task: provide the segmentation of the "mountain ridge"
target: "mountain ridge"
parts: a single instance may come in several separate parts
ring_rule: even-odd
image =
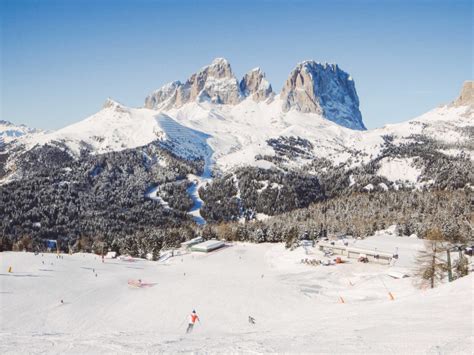
[[[346,127],[353,129],[366,130],[359,108],[359,101],[356,91],[354,82],[350,75],[339,68],[337,64],[323,64],[313,61],[305,61],[298,64],[290,74],[279,96],[282,100],[282,109],[285,113],[292,109],[305,113],[315,113],[329,120]],[[257,102],[266,101],[270,103],[276,94],[273,90],[264,73],[260,68],[255,68],[246,73],[239,82],[236,78],[228,61],[223,58],[216,58],[211,64],[200,69],[197,73],[193,74],[183,83],[176,81],[166,84],[146,97],[144,108],[163,110],[178,109],[187,103],[196,102],[208,102],[218,105],[237,105],[249,98]]]
[[[129,108],[109,98],[105,102],[101,111],[77,123],[56,131],[16,138],[18,146],[24,146],[19,150],[30,149],[38,144],[42,145],[57,141],[67,145],[78,156],[81,149],[86,149],[96,154],[138,147],[166,137],[166,132],[159,125],[159,115],[163,114],[180,125],[209,135],[208,142],[214,151],[215,169],[223,171],[238,165],[249,165],[267,167],[275,167],[273,162],[260,159],[260,156],[275,156],[275,150],[267,144],[267,140],[282,137],[299,137],[312,142],[313,147],[306,160],[316,157],[331,159],[335,165],[344,162],[361,152],[356,158],[359,164],[367,162],[370,156],[379,153],[384,143],[383,136],[392,135],[398,144],[410,141],[410,136],[423,134],[450,145],[467,145],[471,136],[461,133],[460,129],[466,131],[471,124],[473,100],[469,93],[473,82],[466,82],[460,96],[450,104],[436,108],[420,117],[404,122],[366,131],[351,130],[328,120],[316,113],[306,113],[296,110],[282,111],[281,107],[284,103],[280,95],[271,96],[271,100],[245,100],[236,105],[217,105],[207,102],[189,102],[180,107],[167,110],[155,110],[143,108]],[[293,166],[298,166],[302,161],[287,162]],[[259,86],[254,82],[253,93]],[[175,143],[174,147],[180,151],[179,147]],[[255,73],[262,74],[257,69]]]

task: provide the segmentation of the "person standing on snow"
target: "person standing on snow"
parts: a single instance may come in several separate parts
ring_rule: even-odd
[[[186,331],[186,333],[188,333],[192,332],[195,322],[198,321],[200,322],[200,320],[195,310],[193,310],[189,317],[188,327]]]

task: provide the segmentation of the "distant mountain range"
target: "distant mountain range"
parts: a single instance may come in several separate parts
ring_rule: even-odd
[[[30,128],[25,125],[16,125],[8,121],[4,120],[0,120],[0,146],[1,146],[26,135],[30,135],[37,134],[43,132],[41,129]]]

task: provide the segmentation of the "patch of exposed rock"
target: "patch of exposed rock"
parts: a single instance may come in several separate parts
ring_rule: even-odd
[[[473,107],[474,105],[474,81],[465,81],[461,90],[460,96],[451,104],[456,107],[463,106],[469,106]]]
[[[242,95],[246,97],[250,97],[257,102],[264,101],[270,98],[273,98],[274,95],[271,84],[266,80],[264,72],[259,68],[255,68],[244,75],[240,83],[240,88]]]
[[[167,84],[147,97],[145,101],[145,107],[153,109],[163,109],[178,108],[189,102],[197,101],[200,102],[208,101],[216,104],[236,104],[240,102],[242,98],[238,81],[232,72],[230,64],[224,58],[217,58],[210,65],[203,68],[198,72],[192,75],[184,84],[178,81]]]
[[[335,64],[323,64],[312,61],[306,61],[299,64],[290,74],[284,86],[280,95],[284,112],[293,109],[306,113],[316,113],[336,123],[349,128],[362,130],[366,129],[362,121],[362,117],[359,108],[359,100],[356,91],[354,82],[350,75],[342,70]]]

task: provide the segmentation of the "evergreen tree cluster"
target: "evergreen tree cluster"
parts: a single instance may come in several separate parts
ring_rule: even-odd
[[[0,235],[3,242],[3,249],[8,249],[25,236],[31,237],[37,246],[42,247],[44,238],[61,240],[63,247],[82,237],[109,239],[130,237],[154,229],[165,230],[169,228],[174,229],[194,223],[185,212],[192,204],[192,200],[186,193],[187,182],[186,177],[189,173],[198,174],[202,168],[202,162],[187,161],[179,158],[152,144],[144,147],[99,155],[85,155],[78,159],[73,158],[69,153],[56,146],[42,146],[27,152],[21,161],[18,173],[24,174],[22,178],[0,186]],[[145,196],[151,186],[164,185],[163,193],[173,208],[167,209]],[[157,164],[162,160],[167,164]]]
[[[301,239],[314,239],[323,238],[329,235],[350,235],[354,237],[364,237],[372,235],[378,230],[384,229],[392,225],[397,225],[398,235],[405,235],[417,234],[420,238],[425,238],[428,232],[434,228],[438,229],[447,242],[465,242],[474,240],[474,233],[472,225],[472,191],[468,189],[448,191],[396,191],[365,193],[356,193],[312,204],[308,207],[281,214],[263,221],[256,221],[245,223],[225,223],[207,227],[207,234],[230,240],[261,242],[284,242],[290,245]]]
[[[198,228],[187,213],[194,203],[188,192],[191,183],[187,178],[188,174],[201,175],[204,165],[203,160],[184,159],[175,155],[158,141],[142,147],[103,154],[91,154],[90,147],[82,146],[80,156],[74,155],[62,142],[35,147],[14,160],[15,166],[7,165],[7,154],[0,155],[0,177],[14,170],[14,180],[0,187],[0,250],[44,248],[44,239],[58,239],[62,248],[93,250],[99,245],[136,256],[179,244],[182,240],[202,234],[207,238],[218,237],[233,240],[284,242],[290,245],[301,237],[316,238],[339,233],[362,237],[393,224],[397,224],[401,235],[415,234],[424,237],[429,229],[438,228],[449,241],[472,240],[472,193],[474,166],[467,152],[452,156],[442,153],[452,148],[469,151],[472,147],[450,146],[433,141],[422,135],[415,135],[399,144],[393,136],[385,136],[381,154],[371,159],[364,153],[341,148],[353,157],[336,166],[328,159],[315,157],[313,143],[298,137],[279,137],[266,142],[275,150],[275,155],[256,157],[273,163],[273,168],[267,169],[247,166],[235,168],[231,173],[217,174],[210,183],[200,188],[199,194],[204,203],[200,212],[209,224],[203,229]],[[409,181],[391,181],[378,174],[383,158],[411,158],[421,173],[416,189]],[[157,188],[157,195],[167,202],[169,209],[147,195],[153,188]],[[263,221],[255,221],[260,215],[279,216]],[[11,150],[8,154],[21,154],[19,150]],[[250,223],[235,223],[244,220]]]

